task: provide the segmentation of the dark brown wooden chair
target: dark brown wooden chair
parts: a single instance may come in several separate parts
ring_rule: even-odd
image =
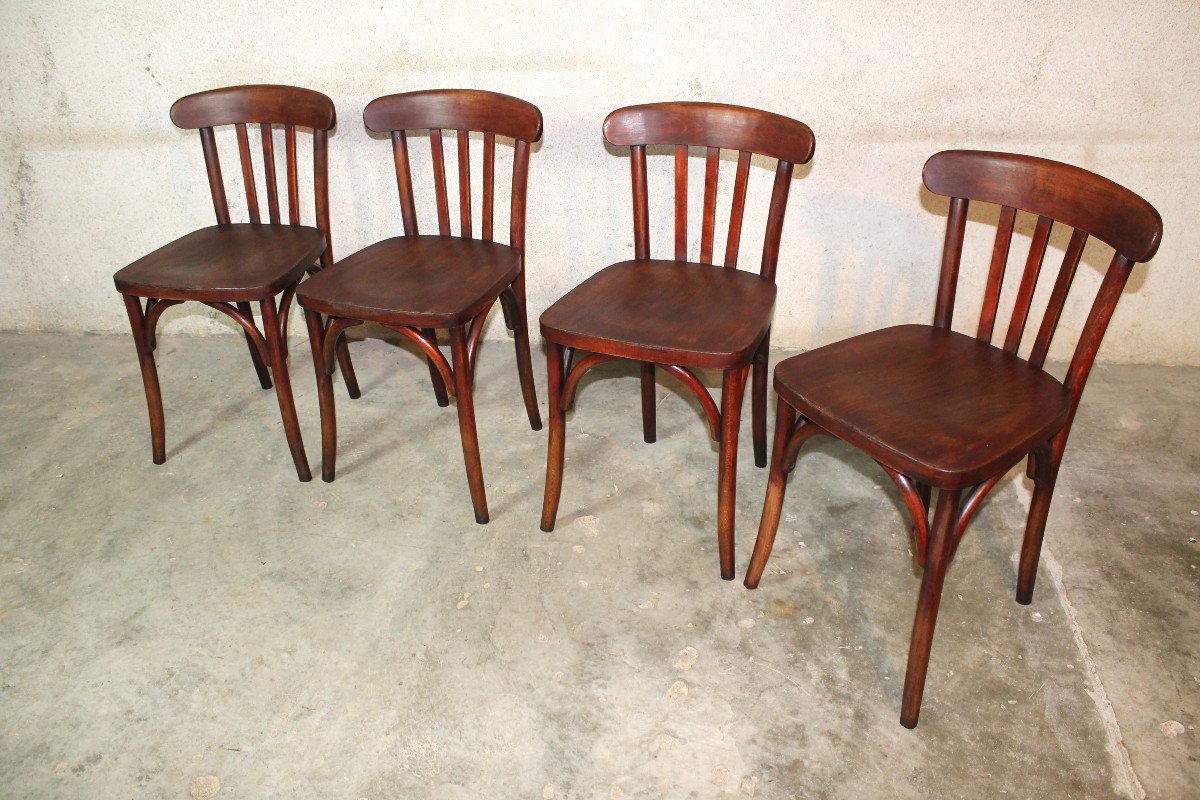
[[[157,322],[166,309],[192,299],[230,316],[243,330],[262,389],[271,389],[273,378],[289,447],[301,482],[312,479],[296,415],[287,368],[287,320],[292,298],[304,274],[332,264],[329,233],[327,137],[336,120],[333,101],[318,92],[295,87],[260,85],[224,88],[194,94],[178,100],[171,109],[171,120],[180,128],[199,130],[218,225],[195,231],[134,262],[114,275],[117,290],[123,295],[138,354],[150,417],[153,462],[165,462],[165,424],[155,358]],[[250,223],[231,224],[214,129],[229,124],[235,127]],[[296,128],[312,129],[316,227],[301,225]],[[248,131],[248,124],[259,125],[270,223],[262,224]],[[281,126],[285,148],[288,222],[281,221],[275,152],[275,125]],[[350,396],[358,397],[358,388],[348,353],[342,349],[339,358]],[[260,303],[263,328],[258,330],[250,303]]]
[[[335,475],[336,419],[330,376],[333,346],[343,347],[345,330],[370,320],[411,339],[426,356],[438,405],[448,406],[448,394],[455,395],[469,487],[476,520],[482,524],[489,520],[473,407],[472,388],[477,346],[489,311],[499,298],[507,325],[514,333],[519,377],[528,419],[534,431],[541,428],[529,351],[524,276],[526,194],[530,145],[542,135],[541,111],[528,102],[497,93],[473,90],[433,90],[390,95],[373,100],[364,111],[364,122],[371,131],[391,134],[404,235],[379,242],[356,253],[302,286],[298,301],[305,308],[317,377],[322,425],[322,479],[332,481]],[[406,133],[413,130],[429,130],[438,223],[438,235],[419,235]],[[493,241],[497,136],[514,140],[509,239],[507,246]],[[443,130],[456,130],[459,201],[459,235],[452,236],[443,147]],[[469,133],[483,133],[481,236],[473,239],[469,150]],[[437,345],[437,328],[448,328],[452,358],[449,364]],[[319,315],[330,315],[323,324]]]
[[[566,416],[582,375],[597,364],[619,358],[641,361],[641,394],[644,440],[655,442],[655,366],[679,379],[697,397],[705,411],[712,437],[719,442],[717,523],[721,576],[728,580],[734,578],[734,518],[737,446],[742,400],[748,371],[754,366],[752,403],[755,458],[758,466],[766,466],[766,361],[776,288],[775,277],[784,214],[794,165],[810,161],[815,145],[812,131],[803,123],[761,110],[710,103],[676,102],[625,107],[610,114],[603,125],[608,142],[631,149],[635,259],[614,264],[594,274],[547,309],[541,318],[541,332],[548,344],[550,433],[541,530],[553,531],[561,492]],[[674,145],[674,260],[650,259],[646,147]],[[758,275],[736,269],[752,154],[777,159]],[[706,147],[704,194],[698,264],[688,260],[687,213],[689,147]],[[723,267],[712,264],[720,149],[738,150]],[[699,367],[723,370],[720,409],[693,370]],[[591,352],[574,364],[576,350]]]
[[[917,723],[943,581],[964,530],[987,494],[1012,467],[1028,456],[1027,471],[1035,486],[1020,557],[1016,601],[1030,604],[1049,506],[1074,414],[1103,335],[1134,264],[1153,258],[1163,233],[1160,215],[1147,201],[1107,179],[1072,166],[1033,157],[976,151],[948,151],[933,156],[924,167],[924,183],[932,192],[951,198],[933,325],[905,325],[864,334],[787,359],[776,366],[774,384],[779,397],[769,482],[758,537],[744,584],[757,587],[776,536],[787,480],[803,443],[817,434],[839,438],[874,458],[898,486],[913,519],[917,560],[924,568],[911,641],[901,711],[901,724],[911,728]],[[979,322],[973,337],[950,330],[968,206],[971,199],[1002,206]],[[1115,249],[1062,383],[1042,368],[1089,235]],[[990,344],[1017,212],[1038,216],[1002,348]],[[1054,222],[1074,229],[1032,345],[1024,358],[1018,352]],[[932,488],[939,489],[931,528],[928,519]]]

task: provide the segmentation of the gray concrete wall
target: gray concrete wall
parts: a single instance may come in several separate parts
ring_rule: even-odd
[[[1196,231],[1185,188],[1198,182],[1200,7],[1184,2],[1139,3],[1019,0],[987,10],[947,0],[880,3],[746,2],[735,6],[674,2],[452,4],[169,2],[8,2],[0,6],[0,167],[4,214],[0,232],[0,329],[118,331],[126,325],[109,278],[114,269],[212,218],[196,135],[172,128],[166,113],[175,98],[200,89],[246,82],[292,83],[323,90],[338,103],[341,124],[331,142],[334,245],[341,257],[400,229],[388,147],[366,135],[359,116],[366,102],[383,93],[444,86],[488,87],[532,100],[545,114],[545,139],[533,157],[528,252],[532,314],[599,267],[632,253],[627,162],[603,146],[599,126],[607,111],[627,103],[671,99],[722,100],[765,108],[807,121],[819,137],[813,166],[796,181],[784,235],[775,344],[807,348],[866,329],[930,317],[945,203],[921,192],[920,167],[931,153],[951,146],[1004,149],[1062,159],[1102,173],[1141,193],[1159,208],[1167,225],[1163,248],[1151,266],[1137,268],[1101,356],[1109,361],[1200,364],[1200,328],[1193,299],[1200,290]],[[967,254],[976,258],[959,320],[971,325],[986,262],[987,216],[972,225]],[[1088,250],[1065,326],[1077,331],[1107,253]],[[757,247],[770,183],[769,172],[753,171],[743,254]],[[652,174],[654,245],[669,250],[670,216],[665,162]],[[167,312],[166,332],[234,332],[228,323],[188,306]],[[1062,358],[1069,336],[1061,335],[1052,357]]]

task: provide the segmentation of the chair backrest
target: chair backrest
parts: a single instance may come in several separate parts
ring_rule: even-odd
[[[724,258],[724,267],[736,268],[751,158],[754,153],[778,160],[767,221],[760,271],[761,276],[774,282],[785,208],[794,164],[808,162],[814,153],[815,137],[807,125],[783,116],[751,108],[713,103],[671,102],[624,107],[609,114],[603,125],[604,137],[613,145],[630,147],[633,193],[635,259],[650,259],[646,155],[646,146],[673,145],[675,165],[675,213],[674,260],[687,260],[687,192],[689,147],[705,147],[706,163],[699,261],[710,265],[713,261],[718,168],[721,148],[739,151]]]
[[[391,134],[404,231],[407,237],[419,234],[406,134],[409,130],[428,130],[432,156],[439,235],[451,236],[442,131],[456,131],[459,199],[460,235],[472,239],[472,223],[469,134],[475,132],[483,133],[481,238],[492,242],[495,185],[496,135],[514,139],[514,155],[511,187],[510,246],[524,253],[526,199],[530,145],[542,135],[542,116],[536,106],[514,97],[482,90],[428,90],[389,95],[372,100],[364,110],[364,122],[371,131]]]
[[[316,221],[328,244],[321,261],[327,266],[333,262],[330,241],[328,186],[328,132],[336,123],[334,103],[324,94],[303,88],[275,85],[246,85],[205,91],[180,98],[171,108],[171,120],[182,129],[199,129],[217,223],[225,226],[231,221],[216,143],[214,128],[227,125],[235,127],[249,219],[253,223],[261,223],[261,218],[247,125],[258,124],[260,131],[269,223],[282,224],[276,171],[274,125],[282,125],[284,136],[288,210],[288,225],[301,224],[297,159],[296,127],[309,128],[313,133],[314,190]]]
[[[1043,365],[1088,237],[1095,237],[1115,250],[1083,328],[1065,380],[1077,403],[1110,319],[1134,264],[1152,259],[1162,237],[1162,218],[1146,200],[1112,181],[1078,167],[1035,157],[993,152],[957,150],[934,154],[924,166],[923,181],[930,191],[951,198],[935,312],[935,326],[949,328],[951,324],[969,200],[977,200],[1002,206],[976,336],[980,341],[991,342],[1017,211],[1024,211],[1038,216],[1002,349],[1018,353],[1052,229],[1056,221],[1074,229],[1027,360],[1040,369]]]

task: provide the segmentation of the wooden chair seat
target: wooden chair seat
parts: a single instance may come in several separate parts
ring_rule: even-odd
[[[776,367],[774,389],[801,414],[834,435],[865,451],[882,454],[887,466],[929,484],[949,488],[968,487],[1005,471],[1065,425],[1071,408],[1071,395],[1061,382],[1017,356],[969,336],[932,326],[904,325],[864,334],[788,358]]]
[[[204,228],[185,235],[126,266],[115,274],[116,289],[123,294],[177,300],[210,300],[219,292],[223,301],[255,301],[278,294],[301,279],[308,268],[320,257],[326,246],[325,235],[315,227],[251,224],[231,224]]]
[[[542,333],[567,346],[602,350],[607,354],[644,361],[723,369],[747,363],[770,326],[776,290],[775,285],[756,274],[707,264],[668,260],[636,260],[616,263],[596,273],[553,304],[541,317]]]
[[[304,283],[299,291],[299,302],[304,308],[334,316],[388,324],[438,328],[462,325],[480,313],[522,272],[521,253],[508,245],[482,240],[428,235],[390,238],[367,247]]]

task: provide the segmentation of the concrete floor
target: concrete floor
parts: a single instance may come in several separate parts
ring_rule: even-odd
[[[718,580],[714,529],[716,458],[695,405],[662,382],[658,444],[642,443],[636,372],[612,364],[589,377],[568,425],[567,470],[558,530],[538,531],[546,439],[526,426],[509,343],[485,342],[478,377],[477,409],[492,523],[472,521],[453,408],[436,407],[423,362],[377,338],[353,346],[364,397],[351,403],[337,385],[342,446],[336,483],[296,482],[272,393],[259,391],[241,338],[163,339],[159,350],[169,435],[167,464],[151,464],[144,399],[129,337],[0,335],[0,450],[0,793],[5,797],[321,798],[920,797],[1186,797],[1200,784],[1196,725],[1200,704],[1200,421],[1200,369],[1098,367],[1084,398],[1058,489],[1033,606],[1012,601],[1027,487],[1019,476],[1001,484],[970,530],[948,579],[920,726],[909,732],[897,723],[901,685],[918,579],[899,497],[879,468],[842,445],[817,440],[794,474],[777,547],[759,591]],[[740,455],[738,574],[746,567],[764,491],[766,470],[753,469],[746,426]],[[295,340],[291,367],[310,460],[319,468],[318,412],[306,342]]]

